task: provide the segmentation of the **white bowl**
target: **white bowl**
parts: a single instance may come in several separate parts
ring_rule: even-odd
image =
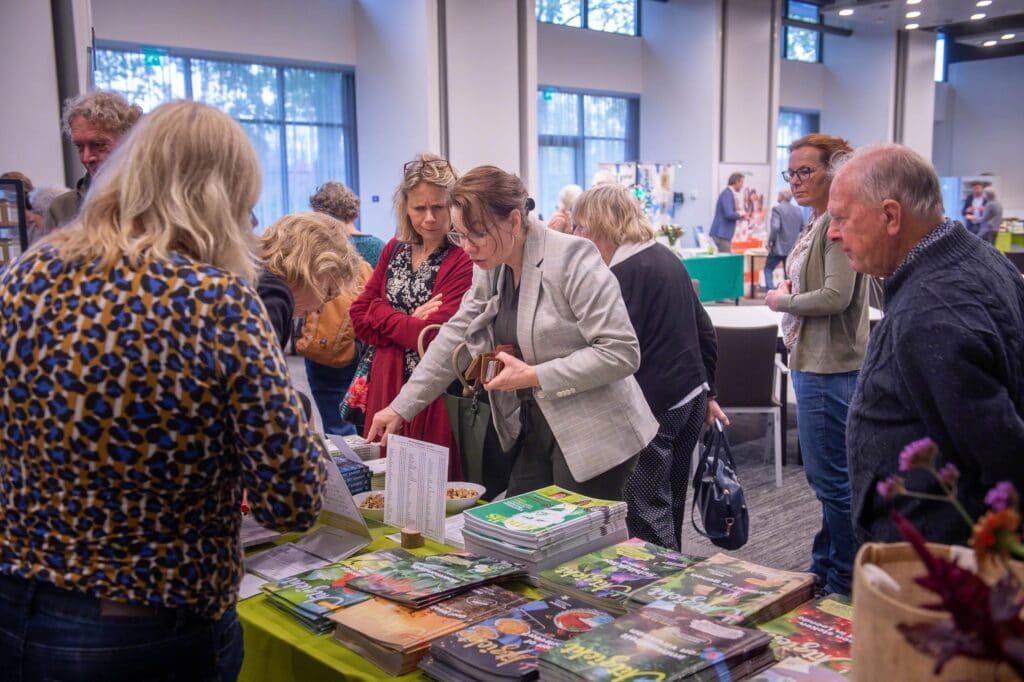
[[[353,499],[358,507],[360,512],[366,519],[383,522],[384,514],[384,509],[371,509],[363,507],[364,501],[371,495],[378,494],[383,496],[386,493],[379,491],[368,491],[354,495]]]
[[[458,513],[477,504],[481,496],[487,489],[483,486],[478,484],[467,482],[448,482],[446,492],[446,513],[451,514]],[[447,497],[447,489],[452,489],[455,488],[460,488],[474,491],[474,495],[470,497],[452,499]]]

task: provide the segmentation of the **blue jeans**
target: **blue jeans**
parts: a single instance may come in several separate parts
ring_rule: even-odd
[[[808,482],[822,505],[822,527],[813,540],[811,568],[826,591],[849,595],[851,591],[852,564],[857,550],[851,519],[850,485],[845,444],[846,420],[858,373],[818,374],[793,370],[791,374],[796,397],[799,438]]]
[[[340,415],[340,407],[350,386],[358,365],[358,355],[348,366],[336,368],[320,364],[307,359],[304,360],[309,385],[323,424],[325,433],[344,436],[357,434],[355,426],[343,420]]]
[[[103,614],[111,604],[82,593],[60,589],[50,584],[0,574],[0,682],[24,682],[40,680],[83,681],[101,680],[108,681],[195,680],[205,682],[234,682],[240,672],[243,656],[242,630],[233,607],[216,622],[182,610],[158,607],[142,609],[143,613],[110,615]]]
[[[775,288],[773,277],[774,271],[779,263],[783,264],[784,269],[787,257],[775,254],[769,254],[766,258],[764,269],[765,286],[767,291]]]

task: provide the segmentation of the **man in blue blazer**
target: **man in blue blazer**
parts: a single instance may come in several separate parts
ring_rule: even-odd
[[[745,217],[745,214],[736,209],[739,203],[739,193],[744,183],[744,175],[740,173],[734,173],[729,176],[728,185],[719,196],[709,235],[720,253],[731,253],[731,245],[737,221]]]

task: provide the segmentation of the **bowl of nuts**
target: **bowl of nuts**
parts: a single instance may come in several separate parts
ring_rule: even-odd
[[[478,501],[480,497],[487,489],[483,486],[478,484],[466,482],[449,482],[447,485],[446,496],[446,513],[451,514],[458,513],[475,505]]]
[[[361,513],[365,519],[383,522],[385,499],[385,493],[382,491],[369,491],[354,495],[353,498]]]

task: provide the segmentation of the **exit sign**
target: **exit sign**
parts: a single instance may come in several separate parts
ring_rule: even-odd
[[[144,59],[144,64],[148,66],[160,66],[163,62],[163,58],[166,53],[165,49],[153,47],[144,47],[141,49]]]

